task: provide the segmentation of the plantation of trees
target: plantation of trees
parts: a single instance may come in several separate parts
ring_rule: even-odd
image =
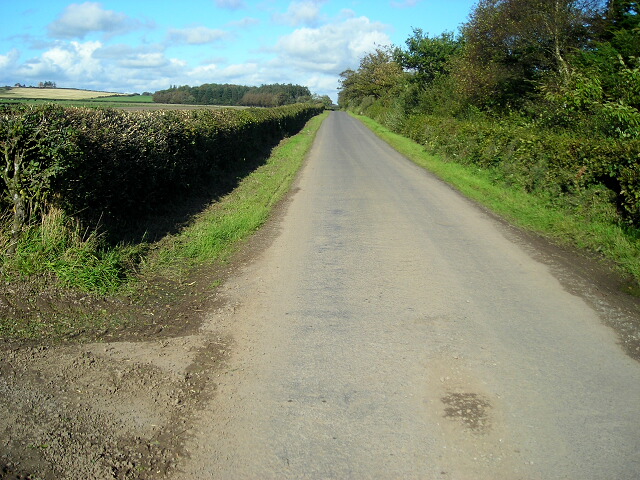
[[[332,104],[328,97],[319,97],[313,96],[307,87],[289,84],[279,84],[263,85],[259,87],[252,87],[228,84],[205,84],[197,87],[183,86],[173,86],[168,89],[155,92],[152,99],[157,103],[180,104],[237,106],[272,107],[296,103],[315,102]]]
[[[640,226],[640,8],[636,0],[480,0],[459,32],[430,36],[417,27],[404,45],[379,48],[363,57],[358,68],[341,72],[340,106],[372,117],[391,129],[421,143],[428,151],[491,171],[496,180],[549,198],[552,203],[578,205],[602,202],[611,205],[619,223],[635,228]]]

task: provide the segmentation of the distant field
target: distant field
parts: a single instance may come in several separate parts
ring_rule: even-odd
[[[60,88],[37,88],[14,87],[7,89],[0,89],[0,98],[13,99],[36,99],[59,100],[80,100],[95,99],[103,97],[113,97],[115,96],[122,97],[122,94],[111,92],[104,92],[87,90]],[[117,98],[121,101],[123,99]]]
[[[231,108],[247,108],[245,107],[236,107],[205,105],[161,104],[154,103],[151,95],[133,95],[86,90],[57,88],[26,88],[20,87],[4,88],[0,87],[0,104],[5,103],[45,104],[53,102],[67,106],[100,108],[101,107],[115,108],[132,111],[163,110],[185,110]]]
[[[153,99],[152,95],[119,95],[115,96],[112,96],[89,99],[92,101],[95,102],[107,103],[111,102],[122,103],[153,103]]]
[[[14,103],[43,104],[53,102],[67,106],[100,108],[105,107],[133,111],[168,110],[186,110],[231,108],[242,109],[248,107],[232,106],[197,105],[175,104],[162,104],[154,103],[151,95],[133,95],[86,90],[57,88],[26,88],[20,87],[4,88],[0,87],[0,103]]]

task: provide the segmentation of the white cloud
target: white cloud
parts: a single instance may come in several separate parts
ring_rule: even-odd
[[[206,76],[211,75],[217,72],[218,70],[217,64],[209,64],[207,65],[202,65],[193,69],[189,74],[190,76],[197,77]]]
[[[34,84],[47,80],[55,81],[60,86],[70,86],[78,88],[93,88],[99,90],[127,92],[151,91],[166,88],[171,84],[180,81],[188,82],[185,74],[188,70],[187,61],[175,58],[167,58],[162,51],[148,51],[159,46],[151,46],[134,48],[126,45],[116,45],[105,47],[99,41],[81,42],[73,42],[61,43],[43,53],[38,57],[30,60],[6,72],[2,68],[1,79],[7,78],[2,84],[21,83]]]
[[[390,3],[391,6],[395,8],[406,8],[416,6],[420,0],[412,0],[394,1],[392,0]]]
[[[326,94],[324,92],[329,92],[334,93],[336,89],[336,79],[334,76],[324,75],[313,75],[305,79],[304,85],[308,87],[311,92],[323,92],[322,94]]]
[[[255,18],[250,17],[246,17],[238,21],[230,22],[228,25],[230,26],[244,28],[254,26],[260,24],[260,20]]]
[[[348,68],[355,68],[363,56],[378,47],[391,44],[390,38],[386,32],[389,27],[379,22],[373,22],[366,17],[355,18],[343,12],[341,19],[317,28],[300,28],[281,38],[271,50],[277,55],[264,70],[268,77],[266,83],[274,81],[299,84],[308,86],[312,92],[330,95],[335,101],[337,97],[339,73]]]
[[[122,59],[134,57],[141,54],[160,53],[164,51],[165,47],[160,44],[150,44],[134,46],[126,44],[115,44],[111,45],[106,45],[94,52],[93,56],[99,59],[108,61],[113,60],[122,60]]]
[[[244,1],[242,0],[215,0],[215,4],[220,8],[224,8],[232,10],[235,10],[240,9],[245,7]]]
[[[55,38],[65,39],[78,38],[82,39],[88,34],[92,32],[100,32],[108,34],[113,34],[124,33],[137,27],[136,22],[130,19],[125,14],[103,9],[101,4],[93,2],[87,2],[80,4],[70,4],[58,18],[47,27],[50,35]]]
[[[286,13],[273,15],[276,22],[288,24],[294,26],[302,25],[313,26],[317,26],[323,18],[320,12],[320,7],[326,0],[304,0],[300,1],[295,1],[290,4]]]
[[[103,67],[98,59],[94,58],[93,53],[103,45],[99,42],[88,42],[82,43],[73,41],[68,44],[61,44],[46,51],[38,58],[31,59],[18,69],[18,74],[37,81],[39,77],[46,77],[55,80],[59,78],[82,78],[88,80],[98,77],[103,73]]]
[[[16,63],[19,57],[19,51],[15,48],[11,50],[5,55],[0,55],[0,69],[7,69]]]
[[[249,62],[242,64],[233,64],[220,69],[218,64],[212,63],[194,68],[184,73],[184,83],[191,85],[200,85],[206,83],[228,83],[246,85],[259,85],[263,83],[268,83],[275,82],[272,78],[265,74],[265,69],[256,63]]]
[[[181,43],[185,43],[191,45],[201,45],[215,42],[227,36],[227,32],[216,29],[210,29],[203,26],[181,29],[171,29],[169,32],[169,36],[170,40]]]
[[[239,79],[243,77],[248,77],[255,76],[259,71],[259,65],[255,63],[246,63],[244,64],[236,64],[228,66],[221,70],[221,75],[226,79],[230,79],[234,78]]]
[[[165,57],[163,53],[147,53],[143,54],[139,54],[130,56],[121,60],[118,64],[123,67],[130,68],[162,68],[170,64],[170,60]]]
[[[343,70],[358,64],[359,59],[365,54],[373,50],[377,46],[391,44],[390,39],[383,24],[376,22],[371,22],[367,17],[359,17],[346,20],[340,23],[330,24],[315,29],[307,28],[298,29],[289,35],[280,38],[275,48],[279,56],[279,63],[292,67],[316,72],[331,73],[337,75]]]
[[[354,11],[350,9],[342,9],[340,12],[340,16],[345,19],[351,18],[355,18],[357,16],[355,11]]]

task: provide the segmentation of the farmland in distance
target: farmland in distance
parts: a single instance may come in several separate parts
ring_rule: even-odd
[[[7,103],[19,103],[38,104],[55,102],[63,105],[83,107],[109,107],[132,111],[173,110],[211,109],[224,108],[245,108],[243,107],[223,107],[208,105],[190,105],[154,103],[151,95],[133,95],[109,92],[67,88],[6,87],[5,87],[0,89],[0,104]]]

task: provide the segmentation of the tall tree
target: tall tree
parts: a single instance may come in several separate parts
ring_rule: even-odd
[[[567,60],[570,52],[587,46],[592,36],[593,24],[604,7],[602,0],[480,0],[463,30],[465,45],[465,62],[468,66],[462,69],[464,82],[472,86],[474,77],[480,80],[480,91],[496,94],[506,100],[517,98],[533,90],[536,82],[545,74],[552,73],[567,80],[571,68]]]
[[[638,28],[640,19],[640,3],[633,0],[609,0],[607,7],[606,19],[609,27],[612,31],[624,29],[630,31]]]
[[[388,94],[400,84],[404,76],[401,65],[394,60],[393,51],[389,48],[377,48],[374,52],[367,54],[361,59],[359,69],[355,71],[350,69],[343,71],[340,75],[341,91],[339,97],[339,103],[343,105],[354,99],[361,99],[369,96],[378,99]]]
[[[413,28],[413,35],[406,40],[407,50],[396,49],[394,53],[396,60],[402,67],[413,74],[411,78],[414,82],[426,85],[432,82],[438,77],[449,73],[450,59],[461,50],[462,42],[452,33],[446,32],[436,37],[430,37],[418,28]]]

